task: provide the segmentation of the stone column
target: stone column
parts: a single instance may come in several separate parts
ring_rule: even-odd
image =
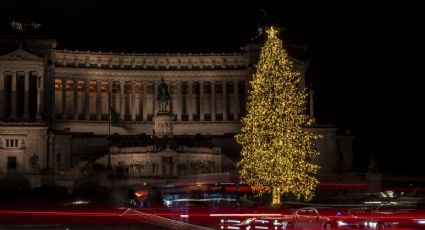
[[[187,108],[189,119],[189,121],[193,121],[193,82],[188,82],[188,93],[187,106],[188,110]]]
[[[239,107],[239,99],[238,82],[239,82],[238,80],[234,80],[233,83],[233,90],[234,98],[233,103],[234,113],[233,111],[234,116],[234,120],[237,121],[239,118],[239,114],[240,110]]]
[[[125,99],[124,84],[125,82],[124,81],[120,81],[120,118],[123,122],[124,119],[125,109]]]
[[[84,114],[85,120],[89,120],[90,118],[90,106],[89,102],[90,96],[90,91],[89,89],[90,85],[90,81],[87,79],[85,79],[85,92],[84,109]]]
[[[211,81],[211,95],[210,93],[211,97],[211,120],[214,121],[216,120],[216,102],[215,85],[215,81],[213,81],[215,80]]]
[[[42,75],[41,77],[37,71],[36,77],[37,77],[36,83],[37,95],[37,101],[36,114],[36,118],[37,120],[41,119],[41,114],[42,102],[43,86],[42,79]],[[54,102],[54,99],[55,95],[52,95]],[[53,109],[53,113],[55,112]]]
[[[108,100],[107,98],[108,102],[108,120],[112,119],[110,117],[112,106],[112,95],[113,89],[112,91],[113,86],[113,82],[112,80],[108,80]]]
[[[130,107],[131,113],[131,120],[134,121],[136,120],[136,108],[135,110],[136,105],[135,88],[135,82],[133,79],[131,82],[131,109]]]
[[[147,120],[147,97],[146,99],[147,95],[147,83],[148,82],[144,81],[141,83],[143,84],[142,93],[142,120],[145,121]]]
[[[200,102],[199,100],[200,121],[204,121],[204,83],[205,82],[201,81],[199,83],[200,90],[199,91],[199,98]]]
[[[175,83],[170,81],[169,88],[168,87],[170,97],[169,99],[169,103],[166,107],[171,114],[175,114],[172,112],[175,111],[174,107],[176,106],[173,102],[173,97],[174,99],[173,92],[173,88],[174,84],[172,83]],[[173,118],[174,120],[174,115]]]
[[[50,78],[46,78],[46,82],[43,82],[42,81],[43,86],[42,87],[44,88],[46,86],[46,88],[49,92],[50,90],[50,97],[49,99],[51,103],[50,109],[51,109],[49,116],[50,116],[50,119],[55,120],[56,118],[56,82],[54,77],[52,76],[50,80]],[[47,85],[43,85],[47,82],[51,82],[52,84],[53,85],[45,86]],[[47,77],[50,73],[48,73],[44,75]],[[42,98],[46,99],[43,94],[43,96]],[[45,93],[48,95],[49,97],[49,93]]]
[[[181,92],[181,82],[177,82],[177,120],[180,121],[181,121],[182,109],[182,104],[183,104]]]
[[[158,111],[157,100],[156,102],[156,97],[158,93],[158,84],[155,80],[153,84],[154,89],[153,98],[152,96],[153,100],[152,102],[153,108],[152,106],[153,110],[153,116],[155,116]]]
[[[29,117],[29,76],[30,72],[26,71],[25,73],[24,88],[24,112],[23,117],[24,119],[28,119]]]
[[[67,119],[66,115],[67,115],[66,98],[66,88],[67,80],[65,79],[60,80],[62,81],[62,119]]]
[[[10,110],[10,117],[13,119],[17,118],[16,117],[16,71],[12,71],[12,82],[11,93]]]
[[[227,84],[226,80],[223,80],[222,83],[222,111],[223,121],[227,121]]]
[[[4,70],[0,69],[0,118],[1,120],[4,116],[4,109],[5,105],[4,100],[4,84],[5,74]]]
[[[102,105],[101,88],[102,81],[100,80],[96,80],[96,120],[99,121],[101,120],[102,109]]]
[[[16,89],[17,75],[16,71],[13,71],[12,74],[11,94],[11,112],[10,117],[13,119],[17,118],[16,117]]]
[[[79,119],[78,108],[78,79],[74,79],[73,82],[73,118],[74,120],[78,120]]]

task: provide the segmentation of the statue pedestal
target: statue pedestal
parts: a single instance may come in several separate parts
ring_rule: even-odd
[[[154,123],[154,130],[155,134],[154,135],[158,137],[163,137],[167,136],[169,137],[173,136],[173,115],[169,112],[165,111],[161,111],[157,113],[153,119]]]

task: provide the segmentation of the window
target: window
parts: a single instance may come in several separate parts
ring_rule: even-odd
[[[62,154],[58,153],[56,155],[56,162],[61,162],[61,155]]]
[[[6,139],[6,146],[4,147],[9,148],[18,148],[19,146],[19,139]]]

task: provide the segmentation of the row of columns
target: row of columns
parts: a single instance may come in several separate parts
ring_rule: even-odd
[[[41,119],[41,108],[43,87],[42,86],[42,72],[32,71],[4,71],[0,70],[0,114],[0,118],[3,118],[5,116],[4,105],[6,104],[5,99],[5,74],[9,73],[11,77],[10,100],[10,119],[17,119],[17,81],[18,73],[24,73],[24,102],[23,119],[30,119],[29,112],[29,103],[30,93],[29,95],[30,87],[30,74],[33,73],[33,77],[36,77],[36,119]]]
[[[239,80],[233,80],[233,86],[234,98],[232,108],[235,115],[235,119],[238,119],[240,110],[239,105],[240,101],[238,89]],[[120,103],[119,114],[121,119],[124,119],[125,109],[125,89],[125,81],[119,81],[119,99]],[[101,89],[102,80],[96,80],[96,120],[101,120],[101,113],[102,109],[101,104]],[[193,122],[193,107],[192,103],[193,99],[193,82],[187,82],[188,87],[187,98],[189,105],[187,108],[188,120]],[[136,120],[136,98],[135,81],[131,81],[130,111],[131,115],[131,120]],[[73,119],[78,120],[78,79],[73,79]],[[146,96],[148,81],[142,81],[142,120],[147,120],[147,94]],[[222,79],[222,101],[223,121],[227,121],[227,81]],[[176,110],[177,120],[182,120],[183,100],[181,90],[181,83],[177,83],[177,106]],[[84,119],[89,120],[89,82],[86,78],[84,88]],[[216,108],[215,81],[210,81],[211,87],[211,120],[216,121]],[[67,79],[61,79],[62,83],[62,106],[61,110],[62,114],[62,118],[66,118],[67,110],[66,100],[67,91],[66,93]],[[154,113],[158,112],[158,107],[156,99],[156,96],[158,92],[158,82],[153,81],[154,91],[152,105]],[[199,84],[200,88],[199,95],[199,99],[203,103],[205,95],[204,90],[204,81],[200,81]],[[205,121],[204,103],[199,104],[200,117],[200,121]],[[108,80],[108,94],[112,96],[112,91],[113,81]],[[245,90],[248,84],[245,81]],[[245,94],[245,102],[246,100],[246,92]]]
[[[73,82],[73,118],[74,120],[78,120],[78,85],[78,79],[74,79]],[[89,80],[85,80],[84,95],[84,119],[89,120]],[[100,88],[101,82],[99,79],[97,82],[96,80],[96,102],[97,100],[96,107],[97,119],[100,120],[101,118],[101,92]],[[61,108],[62,115],[65,119],[67,113],[66,98],[67,91],[66,89],[66,85],[67,79],[61,79],[62,87],[62,110]]]

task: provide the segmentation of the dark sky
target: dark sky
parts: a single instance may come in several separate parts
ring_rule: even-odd
[[[58,49],[68,49],[137,52],[189,52],[236,51],[255,35],[257,25],[263,18],[262,8],[267,14],[267,19],[284,27],[284,37],[308,45],[307,54],[311,63],[308,75],[316,92],[316,111],[319,122],[334,124],[341,129],[350,129],[355,137],[355,168],[360,171],[366,170],[368,159],[373,155],[377,158],[382,172],[422,172],[419,157],[425,152],[420,144],[422,136],[415,133],[421,131],[420,125],[422,120],[419,81],[424,74],[416,70],[418,65],[416,55],[422,45],[418,36],[421,22],[415,6],[395,4],[373,5],[359,2],[323,5],[309,3],[305,1],[272,1],[268,2],[242,1],[235,2],[227,1],[140,1],[130,0],[110,1],[79,0],[67,1],[6,0],[0,3],[2,9],[1,22],[7,22],[10,17],[24,19],[28,18],[42,23],[45,32],[58,41]]]

